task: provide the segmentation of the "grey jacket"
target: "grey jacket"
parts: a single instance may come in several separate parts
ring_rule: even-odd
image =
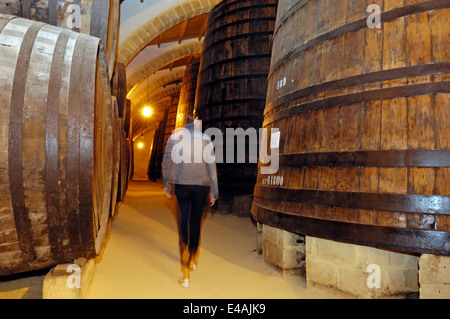
[[[166,145],[163,161],[162,169],[164,186],[166,193],[172,193],[172,184],[195,185],[210,186],[210,195],[212,199],[218,199],[218,186],[216,164],[213,145],[210,137],[200,132],[194,124],[190,123],[183,128],[174,130]]]

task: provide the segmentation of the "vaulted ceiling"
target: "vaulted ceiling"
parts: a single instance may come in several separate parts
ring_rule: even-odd
[[[200,61],[201,53],[203,46],[203,38],[205,33],[209,11],[222,0],[124,0],[121,5],[121,16],[118,58],[118,62],[125,64],[127,73],[127,86],[128,98],[132,103],[132,117],[134,122],[142,121],[142,109],[148,105],[152,107],[153,114],[150,120],[146,120],[147,129],[153,129],[162,118],[165,108],[169,106],[169,102],[172,96],[180,92],[185,69],[187,65]]]

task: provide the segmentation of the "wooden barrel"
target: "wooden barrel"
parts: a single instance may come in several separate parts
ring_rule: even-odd
[[[123,119],[119,115],[119,109],[117,101],[117,98],[113,96],[112,98],[112,102],[114,106],[113,132],[113,158],[112,173],[111,196],[111,204],[110,215],[112,218],[116,217],[118,206],[117,204],[119,200],[119,185],[121,162],[121,144],[123,128]]]
[[[450,41],[450,5],[448,1],[408,1],[406,5],[397,1],[385,1],[381,16],[381,28],[369,28],[367,22],[366,3],[361,1],[296,1],[280,0],[264,121],[264,128],[279,128],[282,133],[278,150],[280,167],[278,173],[271,175],[258,175],[252,212],[255,219],[263,223],[299,234],[407,252],[450,255]]]
[[[199,74],[200,62],[194,63],[187,66],[183,80],[182,86],[180,94],[175,128],[180,128],[184,127],[188,122],[187,116],[189,115],[192,116],[195,105],[195,101],[197,89],[197,81]]]
[[[112,126],[113,112],[110,94],[107,61],[100,39],[45,24],[11,16],[0,15],[0,90],[1,119],[0,124],[0,206],[0,275],[4,275],[48,267],[60,263],[69,262],[80,257],[92,258],[100,252],[106,232],[110,209],[112,158]]]
[[[48,0],[44,1],[22,0],[8,0],[6,4],[0,5],[0,13],[13,14],[29,19],[42,22],[64,28],[101,38],[104,42],[109,62],[109,67],[110,79],[113,73],[118,47],[120,0]],[[79,20],[75,15],[80,14]],[[75,25],[79,21],[79,26]]]
[[[131,100],[127,99],[125,105],[125,110],[127,110],[123,113],[125,113],[124,122],[124,132],[126,133],[126,137],[129,138],[131,137]]]
[[[160,121],[159,126],[155,133],[149,164],[148,172],[148,176],[149,180],[156,182],[162,177],[162,165],[164,153],[165,143],[164,145],[165,137],[166,127],[169,114],[169,109],[166,109],[164,116],[162,121]]]
[[[126,69],[125,65],[122,63],[116,63],[114,68],[114,72],[111,83],[112,95],[116,97],[118,108],[118,116],[121,118],[127,118],[127,104]]]
[[[126,192],[127,191],[130,177],[130,165],[131,161],[130,146],[129,140],[127,139],[126,132],[122,132],[121,144],[120,161],[119,183],[118,192],[118,201],[123,202],[125,198]]]
[[[164,148],[165,150],[165,146],[171,135],[175,129],[176,125],[177,115],[179,100],[179,95],[176,95],[171,97],[169,109],[165,131],[164,142]]]
[[[212,127],[221,129],[226,141],[225,128],[253,128],[257,130],[262,126],[267,88],[267,81],[271,56],[272,37],[275,26],[277,0],[224,0],[211,10],[207,26],[201,63],[196,104],[195,108],[202,118],[204,130]],[[257,171],[257,164],[253,164],[247,159],[245,164],[237,164],[237,158],[234,163],[218,163],[217,167],[218,173],[219,187],[221,194],[229,193],[246,194],[252,193],[256,181]],[[218,146],[223,148],[226,159],[226,147]]]

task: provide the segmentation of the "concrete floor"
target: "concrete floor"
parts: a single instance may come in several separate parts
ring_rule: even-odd
[[[187,289],[181,288],[177,282],[181,273],[179,264],[177,227],[173,211],[173,202],[165,198],[161,184],[146,182],[131,182],[125,201],[120,206],[117,218],[112,222],[111,230],[102,254],[96,262],[94,278],[85,298],[92,299],[104,298],[195,299],[323,299],[345,298],[345,296],[316,288],[307,288],[303,279],[299,277],[290,277],[284,278],[276,271],[264,263],[261,256],[256,253],[256,228],[249,218],[208,214],[203,227],[201,251],[198,271],[191,273],[191,287]],[[0,282],[0,299],[11,298],[41,298],[42,273],[36,276]]]

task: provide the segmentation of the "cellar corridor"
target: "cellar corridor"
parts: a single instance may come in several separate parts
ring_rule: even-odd
[[[342,295],[335,295],[316,288],[306,288],[304,281],[299,276],[285,278],[262,261],[262,257],[256,253],[256,229],[250,220],[246,223],[239,217],[214,214],[208,214],[203,227],[201,250],[198,270],[191,273],[191,285],[189,289],[182,289],[177,282],[181,273],[178,252],[178,236],[176,228],[176,222],[171,210],[172,203],[164,197],[162,185],[150,182],[131,182],[126,197],[120,207],[117,218],[112,222],[110,234],[103,253],[97,263],[94,278],[85,298],[139,298],[160,299],[174,298],[204,299],[247,298],[251,299],[331,298],[342,298]]]

